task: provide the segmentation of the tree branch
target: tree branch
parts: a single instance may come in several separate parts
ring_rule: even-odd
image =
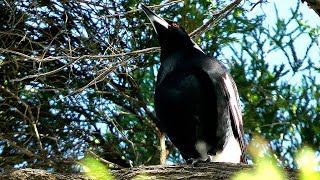
[[[166,179],[170,180],[185,179],[201,180],[208,179],[212,180],[219,179],[229,179],[234,176],[235,173],[242,170],[248,170],[254,168],[254,166],[243,164],[217,163],[201,163],[196,167],[188,165],[168,165],[144,166],[111,171],[116,180],[139,179]],[[51,173],[43,170],[29,169],[22,169],[18,170],[12,171],[0,174],[0,179],[20,179],[29,180],[37,178],[38,180],[53,179],[67,180],[72,179],[84,179],[88,180],[89,178],[81,174],[65,174]],[[294,180],[298,179],[298,175],[296,171],[287,169],[285,169],[286,175],[286,179],[290,180]]]

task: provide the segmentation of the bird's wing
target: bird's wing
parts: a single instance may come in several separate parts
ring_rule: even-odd
[[[231,117],[231,123],[234,135],[238,141],[239,142],[242,153],[241,162],[246,162],[245,154],[246,148],[246,146],[244,138],[243,123],[242,114],[239,102],[239,97],[237,88],[235,83],[233,79],[230,74],[227,71],[223,77],[222,76],[223,81],[222,82],[224,86],[225,92],[226,93]]]
[[[229,107],[230,117],[233,133],[237,141],[239,142],[240,148],[242,152],[241,158],[241,162],[247,163],[246,162],[245,154],[246,152],[246,146],[244,138],[243,124],[242,113],[240,106],[239,96],[237,88],[235,83],[232,77],[228,71],[223,64],[219,61],[210,59],[212,61],[206,61],[206,63],[201,65],[202,69],[211,77],[211,79],[219,80],[222,85],[221,89],[222,88],[227,99],[227,103]]]

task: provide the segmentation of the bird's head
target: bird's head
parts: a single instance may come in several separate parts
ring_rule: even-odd
[[[142,3],[142,9],[149,19],[155,31],[158,36],[158,38],[162,51],[164,50],[169,51],[175,51],[182,48],[188,47],[188,46],[192,47],[194,44],[193,42],[188,35],[188,34],[178,23],[171,20],[164,19],[159,16],[151,11],[151,10],[144,5]]]

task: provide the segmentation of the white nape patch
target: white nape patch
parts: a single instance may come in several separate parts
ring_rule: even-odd
[[[225,162],[236,163],[240,163],[240,158],[242,153],[241,150],[240,146],[238,142],[233,135],[228,140],[226,145],[222,152],[217,152],[215,156],[213,156],[212,161],[213,162]]]
[[[207,153],[210,148],[210,147],[206,142],[202,140],[198,140],[195,145],[195,148],[201,156],[201,160],[205,161],[206,159],[207,161],[208,155]]]
[[[158,34],[158,33],[154,24],[154,22],[156,22],[160,24],[166,28],[168,29],[169,27],[169,23],[168,23],[163,19],[160,17],[152,15],[152,16],[149,17],[149,18],[154,29],[157,34]]]

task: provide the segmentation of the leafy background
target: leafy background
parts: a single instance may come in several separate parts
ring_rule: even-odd
[[[161,151],[160,144],[162,134],[158,128],[153,106],[153,92],[159,61],[159,49],[157,39],[147,18],[139,9],[140,2],[123,0],[113,1],[105,0],[71,1],[31,0],[6,0],[0,2],[0,163],[0,167],[5,169],[29,167],[45,169],[58,172],[79,171],[78,161],[89,154],[114,167],[123,167],[155,164],[159,164]],[[283,18],[279,13],[281,7],[275,6],[275,22],[268,21],[270,14],[263,12],[265,4],[260,4],[250,11],[256,2],[245,1],[215,26],[199,36],[195,40],[207,54],[220,60],[228,67],[236,82],[239,90],[245,123],[244,127],[247,141],[257,134],[268,140],[268,145],[280,165],[293,168],[297,167],[293,160],[295,151],[305,145],[309,145],[318,155],[320,151],[320,92],[319,27],[306,23],[299,9],[302,4],[297,0],[289,13],[290,17]],[[195,30],[232,1],[146,1],[145,4],[160,5],[151,9],[163,17],[177,21],[189,32]],[[167,163],[184,163],[179,153],[166,138]],[[252,17],[252,11],[260,11]]]

